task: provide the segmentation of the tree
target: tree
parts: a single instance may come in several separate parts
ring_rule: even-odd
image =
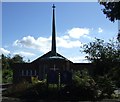
[[[12,58],[13,62],[14,63],[24,63],[23,57],[17,54]]]
[[[101,99],[106,98],[112,98],[112,94],[114,94],[114,90],[116,89],[115,86],[114,82],[108,77],[106,76],[99,76],[97,82],[100,92],[101,90],[100,98],[103,98]]]
[[[110,2],[110,0],[99,0],[100,4],[104,6],[106,8],[102,9],[104,14],[105,14],[107,18],[109,18],[110,21],[114,22],[116,20],[120,20],[120,1],[118,2],[117,2],[114,0],[112,1],[114,2]]]
[[[85,101],[96,100],[98,97],[98,91],[97,91],[98,89],[96,83],[92,77],[90,76],[89,75],[87,70],[85,68],[84,70],[76,71],[73,72],[73,79],[71,83],[71,84],[66,85],[62,90],[61,88],[61,94],[63,97],[61,98],[65,98],[63,99],[68,98],[70,100],[75,101],[79,101],[77,100],[81,101],[79,100]]]
[[[3,54],[1,55],[2,63],[2,69],[11,69],[13,64],[16,63],[25,63],[25,60],[24,62],[23,57],[17,54],[18,55],[14,55],[12,58],[10,55],[6,56]]]
[[[117,40],[120,42],[120,31],[119,29]]]
[[[6,69],[2,70],[2,82],[5,83],[12,83],[13,77],[12,78],[13,74],[13,71],[10,69]]]
[[[10,66],[8,61],[8,57],[7,57],[3,54],[1,55],[2,63],[2,69],[8,69]]]
[[[107,19],[108,17],[110,21],[115,22],[115,20],[120,20],[120,1],[117,2],[117,0],[112,0],[112,2],[109,1],[111,0],[99,0],[100,4],[104,6],[104,9],[102,9],[103,12],[106,16]],[[117,39],[120,43],[120,32],[119,33],[118,31]],[[119,31],[120,31],[120,27],[119,29],[118,27]]]
[[[120,43],[117,41],[110,40],[110,42],[104,42],[104,40],[98,39],[97,38],[94,42],[90,42],[90,43],[84,45],[83,48],[84,49],[83,52],[84,52],[89,55],[85,57],[97,66],[96,67],[94,74],[95,73],[97,75],[101,75],[108,74],[108,73],[111,69],[115,67],[118,68],[120,67],[119,62],[120,64]]]
[[[101,92],[100,91],[101,95],[100,93],[100,98],[111,98],[112,93],[113,94],[116,87],[120,87],[120,76],[119,78],[120,74],[120,43],[117,41],[111,40],[108,42],[104,42],[104,40],[98,39],[97,39],[94,41],[84,45],[83,48],[83,52],[84,52],[89,55],[86,56],[88,60],[89,60],[96,66],[94,70],[93,68],[93,72],[94,76],[93,77],[99,88]]]
[[[1,55],[2,63],[2,77],[3,83],[7,83],[12,82],[12,78],[13,74],[12,67],[14,63],[25,63],[25,61],[24,61],[22,56],[18,55],[14,55],[12,58],[10,55],[6,56],[3,54]]]

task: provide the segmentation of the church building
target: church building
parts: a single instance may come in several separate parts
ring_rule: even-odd
[[[52,42],[51,51],[48,52],[35,60],[30,63],[18,63],[14,64],[13,69],[13,83],[17,83],[23,80],[31,81],[31,77],[38,77],[39,80],[42,80],[46,78],[46,76],[50,70],[53,70],[58,72],[65,71],[69,71],[80,70],[84,68],[89,69],[87,70],[91,70],[93,67],[94,66],[90,63],[74,63],[61,55],[58,52],[57,54],[56,47],[56,33],[55,16],[55,8],[54,4],[52,7],[53,11],[52,24]]]

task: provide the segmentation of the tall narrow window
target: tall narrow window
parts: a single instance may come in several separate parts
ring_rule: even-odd
[[[20,75],[21,77],[21,72],[22,74],[21,70],[18,70],[19,77]]]
[[[24,76],[24,70],[22,70],[22,76]]]
[[[32,76],[32,70],[30,70],[30,76]]]
[[[23,75],[26,76],[26,70],[23,70],[24,74],[23,72]]]
[[[28,72],[28,76],[31,76],[31,70],[29,68]]]
[[[26,76],[28,76],[28,70],[26,70]]]
[[[36,71],[35,69],[34,74],[36,77]]]

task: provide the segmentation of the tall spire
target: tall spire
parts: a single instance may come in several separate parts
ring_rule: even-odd
[[[52,46],[51,51],[54,53],[56,53],[56,37],[55,24],[55,7],[54,3],[52,7],[53,9],[53,13],[52,26]]]

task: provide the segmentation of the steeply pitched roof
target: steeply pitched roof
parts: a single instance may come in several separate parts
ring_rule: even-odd
[[[69,60],[58,53],[55,53],[51,51],[49,51],[49,52],[43,55],[32,62],[32,63],[36,61],[45,60],[62,60],[69,61]],[[71,61],[70,60],[70,62],[71,62]]]

